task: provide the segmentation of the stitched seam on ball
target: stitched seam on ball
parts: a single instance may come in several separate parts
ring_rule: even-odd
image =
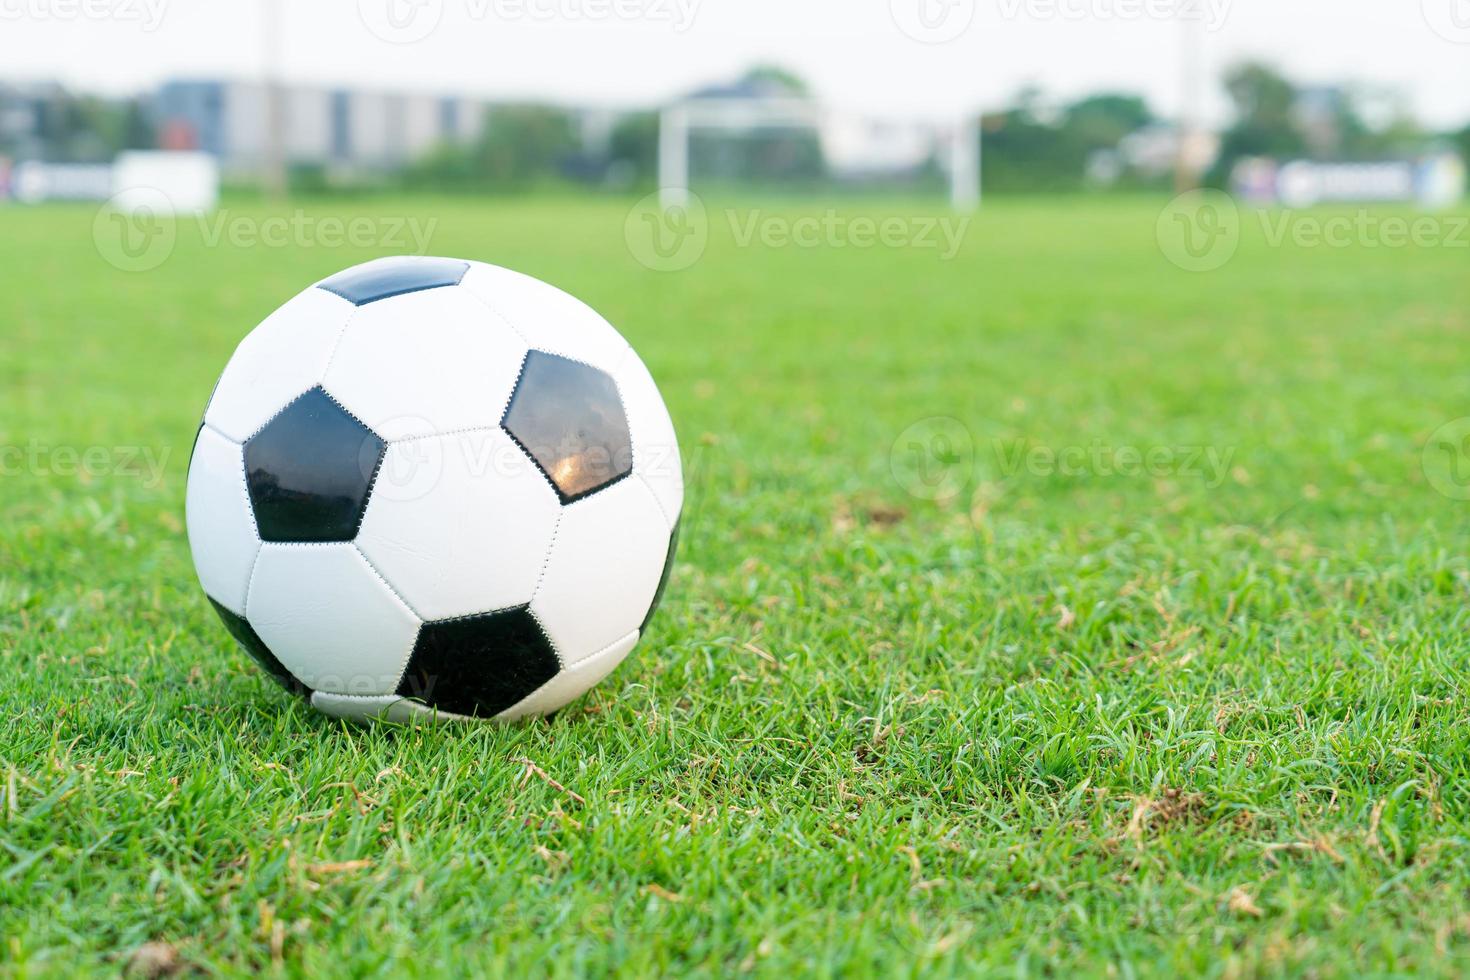
[[[494,716],[491,720],[499,719],[512,712],[539,694],[562,676],[563,672],[580,668],[596,660],[609,652],[632,636],[637,639],[639,631],[636,629],[627,634],[574,664],[569,666],[563,663],[559,652],[555,651],[561,668],[558,673],[515,704]],[[576,696],[580,697],[590,694],[592,688]]]
[[[393,587],[376,567],[357,542],[352,541],[351,546],[378,579],[391,594],[400,601],[421,624],[428,622],[427,618],[422,615]]]
[[[245,598],[241,615],[248,622],[248,601],[253,589],[254,582],[258,568],[260,557],[264,549],[264,543],[257,543],[255,555],[252,561],[249,575],[247,579]]]
[[[632,347],[631,343],[627,343],[625,338],[626,347],[622,357],[611,371],[615,380],[620,373],[624,370],[627,363],[635,354],[634,348]]]
[[[385,443],[383,450],[379,453],[364,496],[363,501],[354,529],[354,540],[360,534],[365,521],[367,510],[371,503],[373,491],[383,467],[387,454],[387,447]]]
[[[636,472],[638,459],[637,439],[633,435],[634,422],[631,414],[628,410],[628,401],[624,394],[623,387],[619,380],[618,372],[614,371],[609,376],[613,383],[628,434],[629,472]]]
[[[529,339],[510,319],[489,302],[470,289],[464,289],[473,301],[477,302],[502,323],[516,336],[527,349],[521,360],[521,365],[516,378],[505,397],[500,413],[502,424],[509,411],[511,401],[519,386],[531,350],[535,348]]]
[[[399,701],[406,700],[405,696],[397,695],[356,695],[320,691],[312,693],[336,699],[362,700],[390,698],[394,700],[388,703],[383,706],[388,707]]]
[[[442,710],[408,696],[394,695],[362,695],[340,694],[328,692],[312,692],[321,694],[326,698],[350,700],[373,700],[385,698],[394,699],[380,704],[385,711],[399,704],[408,703],[432,714],[432,721],[445,720],[455,722],[478,722],[487,720]]]
[[[493,425],[477,426],[449,430],[414,436],[408,436],[391,440],[390,445],[398,445],[432,440],[437,439],[496,432],[504,432],[502,426],[497,423]]]
[[[326,377],[332,366],[349,327],[357,317],[362,307],[355,304],[339,331],[328,354],[326,361],[319,376],[319,384],[324,384]]]
[[[465,292],[472,298],[508,327],[521,341],[529,347],[533,346],[529,338],[516,326],[514,322],[497,307],[473,290],[466,288]],[[458,285],[463,286],[463,280]]]
[[[249,490],[249,479],[244,456],[243,447],[239,447],[240,451],[236,454],[239,461],[240,478],[239,488],[246,511],[249,516],[251,528],[258,544],[264,541],[260,532]]]
[[[258,436],[297,402],[315,390],[320,389],[327,394],[321,383],[317,381],[305,390],[290,399],[261,425],[242,443],[242,447]]]
[[[534,342],[523,333],[508,316],[488,300],[471,290],[467,290],[473,298],[508,326],[527,345],[528,349],[562,357],[598,371],[611,374],[611,369],[605,369],[558,349],[554,349],[538,342]],[[617,361],[619,368],[628,355],[632,351],[632,346],[618,333],[619,339],[623,345],[622,358]],[[601,316],[595,311],[588,307],[594,315]],[[608,327],[617,333],[616,328]]]
[[[557,645],[551,637],[535,612],[528,604],[527,613],[556,659],[558,667],[556,673],[545,683],[549,683],[567,669],[567,665]]]
[[[509,613],[525,611],[529,611],[529,603],[519,603],[486,611],[470,613],[441,619],[425,620],[425,625],[445,625]]]
[[[631,631],[577,662],[570,669],[580,668],[595,661],[625,641],[631,636],[638,637],[640,631],[636,628]]]
[[[531,463],[536,472],[557,497],[560,504],[564,505],[569,502],[565,498],[562,491],[552,480],[542,464],[524,443],[508,428],[502,424],[501,428],[514,444]]]
[[[234,446],[238,448],[243,448],[243,444],[237,441],[235,438],[213,424],[205,420],[202,424],[203,428],[212,432],[229,442]]]
[[[640,473],[636,473],[638,479],[647,489],[663,519],[669,534],[672,533],[674,523],[669,516],[657,492],[644,474]]]
[[[551,538],[546,550],[541,569],[538,575],[528,606],[535,601],[542,587],[560,531],[560,527],[564,516],[564,509],[558,511],[557,518],[552,530]],[[558,661],[560,657],[558,652]]]
[[[386,441],[369,425],[353,412],[338,398],[327,389],[324,382],[320,382],[313,388],[319,388],[323,394],[356,423],[384,442],[386,447]]]
[[[530,353],[529,349],[522,359],[520,368],[501,415],[499,427],[530,461],[536,471],[557,497],[560,504],[565,505],[566,501],[560,489],[545,470],[541,463],[506,424],[515,395],[519,389],[529,362]]]
[[[339,548],[345,545],[352,545],[352,541],[263,541],[263,543],[274,548],[326,549]]]
[[[254,578],[264,543],[260,533],[252,501],[249,494],[248,475],[245,466],[243,447],[239,447],[237,454],[240,465],[240,477],[239,488],[255,541],[255,552],[251,563],[240,615],[248,621],[248,603],[253,587]]]
[[[389,592],[397,598],[419,623],[415,630],[413,639],[399,666],[394,684],[395,689],[402,681],[403,677],[417,647],[419,638],[426,620],[386,579],[354,540],[351,545],[364,562]]]

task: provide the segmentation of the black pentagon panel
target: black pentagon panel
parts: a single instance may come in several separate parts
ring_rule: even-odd
[[[482,615],[424,624],[396,693],[444,712],[489,719],[521,701],[559,673],[560,665],[550,642],[526,606]]]
[[[631,442],[627,420],[615,383],[609,375],[589,365],[540,351],[529,352],[501,425],[552,482],[564,504],[582,498],[627,476],[632,470]]]
[[[680,521],[676,520],[675,525],[671,533],[665,561],[659,582],[652,602],[639,628],[640,636],[645,632],[661,603],[667,587],[675,560],[678,545],[680,526]]]
[[[376,260],[348,269],[319,283],[318,287],[338,295],[359,306],[395,296],[435,288],[458,285],[469,268],[469,264],[461,260],[428,257],[404,256]]]
[[[371,487],[386,450],[385,442],[351,415],[318,386],[296,399],[245,444],[244,455],[247,485],[260,536],[267,542],[338,542],[354,540],[363,517]]]
[[[273,654],[247,621],[211,598],[210,602],[226,628],[240,646],[284,688],[290,692],[306,698],[310,697],[312,691],[298,680]]]

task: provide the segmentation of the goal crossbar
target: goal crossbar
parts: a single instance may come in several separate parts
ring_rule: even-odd
[[[685,206],[690,196],[690,138],[695,129],[713,129],[732,133],[760,129],[822,129],[834,117],[830,111],[811,102],[796,98],[728,99],[692,99],[669,106],[661,111],[658,141],[658,170],[661,207]],[[940,130],[945,145],[950,184],[950,203],[956,210],[971,211],[980,203],[980,130],[973,115]]]

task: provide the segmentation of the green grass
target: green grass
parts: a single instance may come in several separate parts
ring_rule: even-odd
[[[439,730],[343,727],[287,698],[230,645],[194,582],[181,517],[186,462],[200,410],[234,343],[265,314],[312,279],[387,249],[210,245],[192,224],[157,270],[124,274],[98,258],[90,208],[0,211],[0,445],[35,448],[49,463],[0,476],[0,956],[8,973],[61,975],[169,962],[207,972],[814,975],[947,973],[1175,975],[1464,973],[1470,966],[1470,758],[1465,679],[1468,507],[1434,491],[1420,453],[1437,426],[1470,413],[1464,364],[1470,284],[1463,247],[1275,247],[1251,217],[1237,257],[1215,273],[1186,274],[1165,261],[1154,239],[1161,201],[992,203],[948,263],[930,249],[739,246],[719,210],[706,256],[682,272],[650,273],[629,256],[621,202],[380,201],[376,214],[438,218],[430,250],[505,264],[560,284],[623,328],[660,380],[681,433],[690,483],[681,556],[663,612],[629,664],[550,723]],[[169,453],[160,481],[129,473],[68,474],[54,447],[102,447],[114,470],[129,446]],[[914,452],[935,454],[961,493],[935,502],[904,491]],[[1118,475],[1092,461],[1157,449],[1155,474]],[[939,415],[959,445],[899,434]],[[1043,453],[1071,448],[1072,468],[1053,472]],[[1187,465],[1195,446],[1221,462],[1207,473]],[[309,216],[350,212],[340,203],[304,205]]]

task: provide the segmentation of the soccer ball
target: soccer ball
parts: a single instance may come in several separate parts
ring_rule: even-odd
[[[553,286],[496,266],[445,258],[407,257],[371,261],[326,279],[288,301],[243,340],[215,386],[192,452],[187,487],[187,526],[195,567],[205,593],[234,639],[278,681],[328,715],[354,719],[515,719],[554,712],[598,683],[631,652],[659,602],[675,551],[684,488],[674,429],[652,376],[621,335],[589,307]]]

